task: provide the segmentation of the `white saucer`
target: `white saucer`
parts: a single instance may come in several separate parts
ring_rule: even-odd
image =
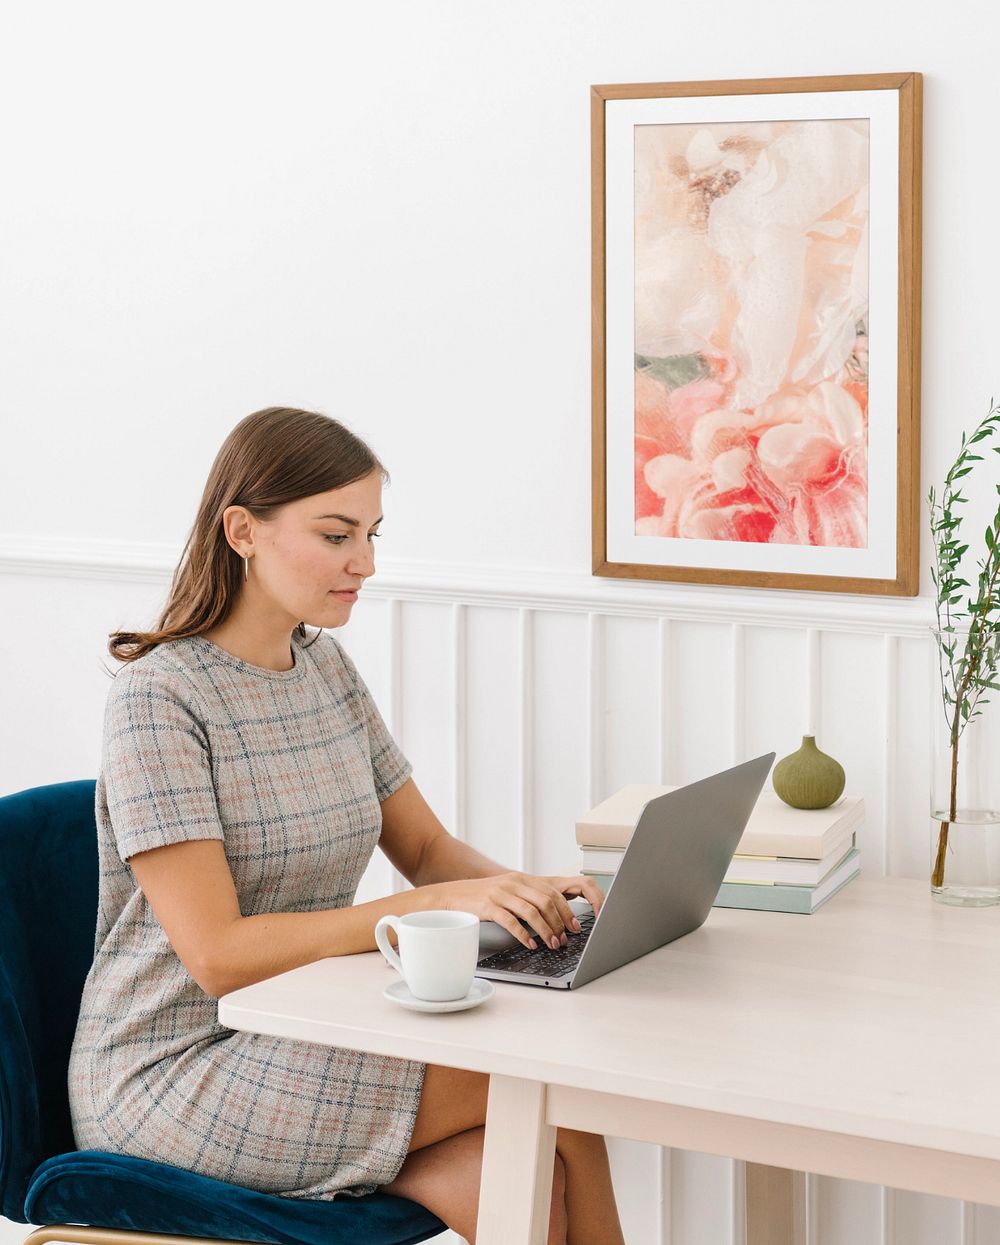
[[[408,1009],[423,1012],[448,1012],[468,1009],[476,1006],[495,995],[495,988],[492,982],[488,980],[474,979],[472,987],[467,995],[459,999],[443,1001],[429,1001],[415,998],[404,981],[399,980],[384,989],[384,996],[389,999]]]

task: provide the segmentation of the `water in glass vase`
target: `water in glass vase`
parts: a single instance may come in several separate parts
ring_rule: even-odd
[[[944,705],[939,683],[937,679],[932,709],[933,747],[930,800],[931,810],[931,891],[937,901],[960,906],[988,906],[1000,903],[1000,702],[987,695],[979,697],[971,717],[966,720],[955,709],[955,702]],[[965,636],[959,633],[956,651],[962,653]],[[936,649],[941,635],[934,633]]]
[[[947,810],[932,810],[934,823],[931,834],[932,866],[931,891],[939,902],[961,906],[990,906],[1000,903],[1000,814],[959,808],[957,819],[949,821],[942,813]]]

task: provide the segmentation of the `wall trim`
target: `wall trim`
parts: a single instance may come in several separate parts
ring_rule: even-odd
[[[720,624],[800,628],[923,638],[934,621],[933,598],[876,598],[834,594],[730,588],[602,579],[583,571],[553,571],[537,568],[493,567],[383,559],[377,575],[364,587],[365,597],[421,602],[672,619]],[[102,581],[160,583],[167,586],[182,550],[180,545],[0,533],[0,575],[98,579]]]

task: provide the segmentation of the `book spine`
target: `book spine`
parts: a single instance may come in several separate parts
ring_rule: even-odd
[[[723,883],[713,906],[799,914],[809,914],[817,910],[860,873],[860,867],[853,867],[839,884],[817,901],[815,897],[816,887],[739,884]]]
[[[613,873],[617,870],[625,853],[603,850],[597,851],[583,851],[582,856],[581,873]]]
[[[855,845],[855,835],[851,834],[847,839],[841,841],[834,852],[822,859],[779,856],[753,856],[742,853],[736,854],[727,870],[725,881],[732,884],[754,884],[816,886],[845,859]],[[620,865],[624,852],[601,848],[586,847],[581,853],[581,871],[585,874],[614,874]]]
[[[817,902],[813,905],[812,911],[816,910],[824,904],[846,886],[852,880],[860,874],[860,862],[858,862],[858,867],[854,868],[837,886]]]
[[[845,860],[854,847],[854,837],[852,834],[849,839],[841,843],[833,853],[819,860],[811,859],[795,859],[784,857],[759,857],[735,856],[724,879],[728,883],[754,883],[784,885],[817,886]]]
[[[634,830],[634,825],[592,826],[579,824],[576,828],[576,842],[582,848],[591,847],[614,850],[624,850]]]

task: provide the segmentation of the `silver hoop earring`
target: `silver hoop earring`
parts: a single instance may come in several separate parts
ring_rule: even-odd
[[[244,559],[245,565],[245,581],[248,581],[249,575],[249,558],[247,555]]]

